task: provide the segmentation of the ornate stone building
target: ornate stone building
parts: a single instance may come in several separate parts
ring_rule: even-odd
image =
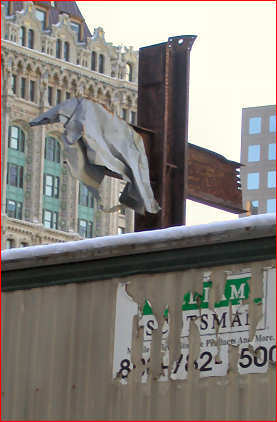
[[[2,187],[2,249],[82,239],[83,238],[128,232],[133,230],[133,212],[127,209],[124,214],[116,213],[103,213],[93,195],[87,188],[72,177],[67,167],[63,162],[63,146],[60,138],[64,128],[59,124],[30,128],[27,122],[56,104],[74,96],[84,96],[98,101],[130,123],[136,123],[137,83],[137,53],[132,48],[118,47],[106,42],[103,29],[97,27],[92,35],[75,1],[2,1],[2,31],[1,35],[2,53],[2,129],[1,133]],[[106,209],[116,204],[124,183],[116,179],[105,177],[100,193]]]

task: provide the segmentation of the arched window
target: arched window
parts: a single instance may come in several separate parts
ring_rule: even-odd
[[[58,39],[56,41],[56,58],[61,58],[61,41],[62,40]]]
[[[33,49],[34,47],[34,31],[31,29],[29,29],[28,32],[28,48]]]
[[[96,62],[97,58],[96,53],[94,50],[91,55],[91,70],[95,71],[96,69]]]
[[[45,143],[45,159],[56,163],[60,163],[60,154],[61,156],[60,149],[60,145],[58,141],[55,138],[51,137],[47,137]]]
[[[105,59],[103,54],[100,54],[99,57],[99,73],[104,73],[104,71]]]
[[[133,79],[133,69],[131,64],[127,63],[126,68],[126,80],[131,82]]]
[[[22,26],[20,27],[19,36],[19,42],[21,46],[25,46],[26,44],[26,28]]]
[[[25,137],[24,133],[20,127],[16,126],[11,126],[9,127],[8,138],[8,147],[15,150],[22,152],[24,152],[25,146]]]
[[[65,41],[64,44],[64,59],[65,61],[69,61],[70,59],[70,46],[69,42]]]

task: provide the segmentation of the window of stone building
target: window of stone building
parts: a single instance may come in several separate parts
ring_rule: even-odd
[[[61,99],[62,93],[60,89],[57,89],[56,94],[56,104],[60,104],[61,103]]]
[[[58,212],[49,210],[47,209],[43,209],[43,224],[46,228],[57,229],[58,227]]]
[[[91,54],[91,70],[95,71],[96,69],[97,56],[95,51],[94,50]]]
[[[257,134],[261,133],[262,122],[262,118],[260,117],[253,117],[249,118],[249,134]]]
[[[6,239],[6,249],[10,249],[15,247],[15,243],[13,239]]]
[[[87,238],[92,238],[93,236],[93,223],[84,219],[78,219],[78,232],[80,235],[81,236]]]
[[[27,242],[21,242],[20,244],[20,248],[28,247],[29,246]]]
[[[21,90],[20,88],[21,98],[23,98],[24,99],[26,95],[26,78],[22,77],[21,78]]]
[[[52,105],[53,99],[53,88],[50,86],[48,86],[48,104],[51,105]]]
[[[70,59],[70,46],[69,42],[65,41],[64,44],[64,59],[65,61],[69,61]]]
[[[271,133],[276,132],[276,115],[271,115],[269,118],[269,130]]]
[[[118,227],[118,234],[124,234],[126,231],[124,227]]]
[[[8,216],[9,217],[17,219],[22,220],[22,210],[23,206],[22,202],[17,201],[9,199],[7,199],[6,202],[6,213]]]
[[[70,99],[71,97],[71,96],[70,92],[66,91],[65,98],[66,96],[66,100]]]
[[[123,108],[122,109],[122,118],[123,120],[127,120],[127,109]]]
[[[260,161],[260,145],[249,145],[248,148],[248,162],[255,162]]]
[[[275,213],[276,211],[276,199],[274,198],[270,199],[267,199],[267,212],[270,213]]]
[[[31,80],[30,81],[30,100],[31,102],[35,102],[35,81]]]
[[[250,200],[251,215],[256,215],[258,214],[259,202],[258,200],[252,200],[251,202]]]
[[[4,4],[5,10],[5,16],[9,16],[11,13],[11,4],[9,4],[13,2],[8,1],[4,1],[0,3],[2,4],[0,5]]]
[[[126,66],[126,80],[131,82],[132,80],[133,82],[133,68],[131,64],[129,63],[127,63]]]
[[[31,29],[29,29],[28,32],[28,40],[27,44],[28,48],[33,49],[34,47],[34,31]]]
[[[9,127],[8,136],[8,148],[9,148],[22,152],[24,152],[25,144],[25,135],[21,128],[17,126],[11,126]]]
[[[56,42],[56,58],[61,58],[61,52],[62,44],[61,39],[57,39]]]
[[[77,35],[77,41],[81,41],[81,24],[71,21],[71,25],[70,23],[71,28]]]
[[[103,54],[100,54],[99,57],[99,67],[98,69],[99,73],[104,73],[105,63],[105,59]]]
[[[120,183],[119,196],[120,197],[125,187],[125,183]],[[126,216],[126,209],[127,208],[124,207],[120,208],[119,213],[119,214],[124,216],[125,214]]]
[[[15,93],[16,95],[17,78],[17,76],[13,74],[11,80],[11,89],[14,95]]]
[[[94,206],[94,197],[93,193],[89,190],[87,186],[82,183],[80,183],[79,186],[79,204],[86,207],[93,208]]]
[[[54,138],[52,137],[47,137],[45,141],[45,159],[56,163],[60,163],[60,154],[61,156],[60,146],[59,142]]]
[[[267,176],[267,187],[270,188],[275,188],[276,186],[276,171],[274,170],[272,171],[268,171]]]
[[[268,147],[268,159],[271,160],[275,160],[276,158],[276,145],[275,143],[273,144],[269,144]]]
[[[248,173],[247,178],[247,189],[251,190],[258,189],[259,189],[259,173]]]
[[[93,237],[93,209],[95,205],[95,200],[93,192],[83,183],[79,183],[79,198],[78,203],[79,201],[78,210],[78,231],[81,236],[90,238]]]
[[[26,28],[23,26],[21,26],[19,32],[19,43],[21,46],[25,46],[26,44]]]
[[[132,111],[131,112],[131,123],[135,125],[136,123],[136,112]]]
[[[43,30],[47,29],[46,28],[46,20],[47,16],[46,11],[44,11],[40,9],[36,9],[35,13],[36,17],[40,22]]]
[[[57,176],[56,176],[49,174],[44,174],[43,193],[46,196],[54,198],[59,198],[59,194],[60,178]]]
[[[23,170],[24,172],[23,166],[11,163],[8,163],[7,170],[7,183],[8,185],[20,188],[23,188]]]

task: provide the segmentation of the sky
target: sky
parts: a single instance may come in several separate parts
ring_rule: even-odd
[[[141,47],[167,41],[170,36],[185,35],[198,35],[191,51],[190,62],[189,124],[189,142],[213,150],[231,160],[240,161],[241,124],[242,108],[247,107],[276,104],[276,43],[276,17],[275,2],[271,1],[78,1],[77,3],[91,31],[98,26],[103,27],[106,41],[118,45],[132,46],[137,50]],[[187,200],[187,225],[206,223],[239,218],[233,214]]]

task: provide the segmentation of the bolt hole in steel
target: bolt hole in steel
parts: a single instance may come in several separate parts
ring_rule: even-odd
[[[179,39],[178,42],[179,45],[183,44],[184,40],[183,39]]]

